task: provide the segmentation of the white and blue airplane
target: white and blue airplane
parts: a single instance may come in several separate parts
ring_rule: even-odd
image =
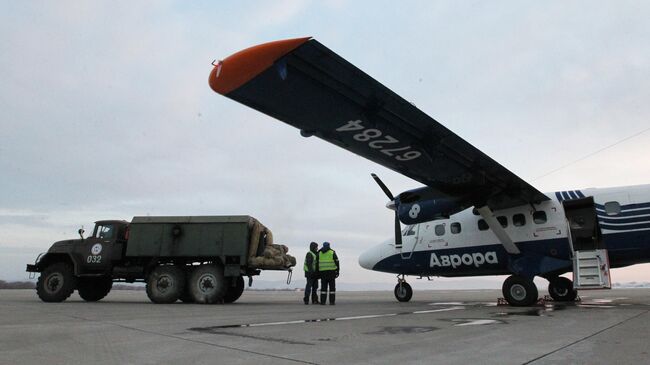
[[[503,296],[513,306],[527,306],[538,302],[538,291],[533,279],[541,276],[549,281],[549,293],[556,301],[574,301],[579,289],[611,288],[610,269],[650,261],[650,185],[619,188],[574,190],[543,194],[432,118],[312,38],[308,37],[266,43],[240,51],[215,64],[209,76],[209,85],[216,92],[298,128],[303,137],[316,136],[420,182],[425,186],[394,195],[375,174],[371,175],[390,200],[386,207],[395,211],[395,237],[363,253],[358,260],[365,269],[398,274],[395,296],[400,301],[410,301],[413,291],[404,276],[449,276],[510,275],[503,284]],[[560,275],[573,271],[573,281]]]

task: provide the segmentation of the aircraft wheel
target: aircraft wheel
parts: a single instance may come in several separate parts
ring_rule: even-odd
[[[212,264],[204,264],[195,268],[190,276],[189,285],[189,291],[194,300],[195,303],[206,304],[221,302],[226,291],[226,280],[224,276],[224,271],[222,265]]]
[[[571,280],[567,278],[563,277],[557,277],[550,280],[549,281],[548,291],[550,295],[555,301],[564,302],[570,302],[575,300],[577,296],[577,291],[573,288],[573,284]]]
[[[538,291],[533,281],[517,275],[512,275],[506,279],[502,287],[503,294],[508,303],[513,306],[529,306],[535,304],[538,298]]]
[[[394,290],[394,294],[396,298],[399,302],[407,302],[411,300],[413,294],[413,290],[409,284],[405,282],[402,282],[397,284]]]
[[[147,278],[146,289],[147,294],[150,300],[155,303],[172,303],[178,300],[185,289],[185,274],[183,270],[177,266],[173,265],[162,265],[154,268]]]

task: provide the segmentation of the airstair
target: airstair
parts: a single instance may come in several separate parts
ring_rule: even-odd
[[[602,242],[602,238],[593,197],[584,197],[586,198],[566,200],[562,202],[567,220],[568,239],[573,255],[573,289],[610,289],[611,285],[609,259],[607,251]]]
[[[573,281],[574,289],[611,289],[611,282],[609,262],[607,251],[603,249],[596,249],[594,250],[588,250],[574,251],[573,264]]]

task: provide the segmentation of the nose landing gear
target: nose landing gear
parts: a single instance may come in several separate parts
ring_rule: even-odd
[[[396,298],[399,302],[408,302],[412,298],[413,292],[412,288],[405,280],[405,275],[397,275],[398,282],[394,290],[394,294]]]

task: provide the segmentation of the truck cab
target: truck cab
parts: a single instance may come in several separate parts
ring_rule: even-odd
[[[73,248],[73,253],[80,267],[76,271],[77,274],[95,274],[110,271],[114,263],[123,259],[126,248],[128,226],[128,222],[121,220],[103,220],[95,222],[95,226],[92,233],[89,237],[80,239],[77,244]]]

